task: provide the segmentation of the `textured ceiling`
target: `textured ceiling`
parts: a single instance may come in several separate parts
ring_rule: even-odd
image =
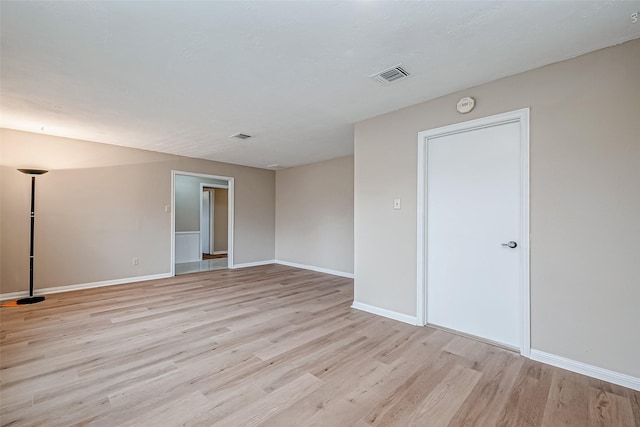
[[[353,153],[353,127],[355,122],[472,86],[640,37],[640,23],[632,24],[630,15],[640,9],[640,1],[567,1],[377,2],[373,1],[223,2],[137,2],[119,1],[53,2],[1,1],[1,108],[0,125],[4,127],[260,167],[276,163],[285,168]],[[375,82],[367,76],[401,62],[414,76],[386,87]],[[255,136],[243,141],[228,137],[238,131]]]

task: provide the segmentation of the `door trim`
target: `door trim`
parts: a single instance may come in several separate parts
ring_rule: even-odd
[[[215,255],[214,246],[214,222],[215,218],[214,209],[215,205],[214,196],[215,194],[214,189],[229,189],[229,184],[225,185],[205,183],[200,183],[201,192],[205,192],[205,189],[209,189],[210,199],[209,203],[210,205],[210,210],[209,239],[210,245],[209,255]],[[201,199],[200,215],[202,215],[202,207],[203,203]],[[202,245],[202,234],[200,237],[200,245]],[[227,247],[229,247],[229,242],[227,242]],[[228,268],[230,268],[231,264],[228,264]],[[202,218],[200,218],[200,222],[202,222]],[[201,256],[201,262],[202,260],[202,253]],[[225,250],[224,253],[228,253]]]
[[[430,139],[458,133],[471,131],[487,127],[516,122],[520,122],[520,145],[521,149],[520,168],[520,203],[521,207],[520,254],[520,263],[521,269],[519,282],[519,316],[521,320],[520,345],[519,351],[523,355],[529,357],[531,349],[530,328],[530,260],[529,190],[530,186],[529,167],[529,122],[530,108],[525,108],[509,112],[419,132],[418,136],[417,211],[417,301],[416,316],[418,325],[423,326],[427,324],[427,274],[426,267],[427,246],[426,231],[427,223],[426,219],[427,207],[426,185],[427,173],[427,145]]]
[[[228,259],[227,264],[229,268],[234,268],[234,177],[221,176],[181,171],[175,170],[171,170],[171,225],[170,233],[171,251],[171,262],[170,269],[171,277],[175,276],[175,179],[176,175],[182,175],[221,180],[226,180],[228,183]],[[213,188],[216,184],[209,184]]]
[[[214,223],[215,219],[214,212],[214,208],[215,204],[214,199],[215,193],[214,189],[219,188],[226,189],[228,186],[222,186],[217,184],[213,185],[200,182],[201,195],[206,191],[209,193],[209,237],[208,235],[209,243],[209,255],[213,255],[214,229]],[[204,206],[203,200],[201,196],[200,204],[200,224],[202,224],[202,210]],[[202,250],[202,242],[203,238],[201,232],[200,237],[200,246]],[[202,252],[200,255],[200,260],[202,261]]]

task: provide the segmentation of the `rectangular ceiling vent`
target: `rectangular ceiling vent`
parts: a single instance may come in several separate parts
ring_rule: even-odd
[[[232,138],[242,139],[243,140],[251,138],[251,136],[247,134],[241,133],[236,133],[236,134],[229,136]]]
[[[412,74],[405,69],[401,64],[396,65],[396,66],[389,68],[377,73],[369,77],[383,84],[390,84],[411,76]]]

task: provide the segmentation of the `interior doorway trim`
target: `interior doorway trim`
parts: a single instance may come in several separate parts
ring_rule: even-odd
[[[418,133],[417,231],[417,306],[416,310],[417,324],[423,326],[427,324],[427,266],[426,259],[427,255],[427,197],[426,193],[427,167],[427,146],[430,139],[458,133],[466,132],[493,126],[516,122],[520,122],[520,198],[521,226],[520,237],[521,246],[520,259],[521,271],[519,281],[520,296],[519,313],[521,321],[520,346],[519,350],[522,355],[529,357],[531,349],[530,334],[530,271],[529,180],[529,107],[505,113],[424,131]]]
[[[204,205],[202,198],[202,193],[208,189],[212,190],[219,189],[228,189],[228,185],[213,184],[205,183],[200,183],[200,191],[201,195],[200,202],[200,224],[202,224],[202,213]],[[214,253],[213,249],[214,225],[214,215],[213,208],[215,204],[214,199],[209,199],[210,209],[210,221],[209,228],[210,254]],[[200,242],[199,244],[201,248],[203,239],[201,229],[200,236]],[[213,196],[213,192],[209,191],[210,198]],[[202,252],[200,255],[200,259],[202,262]]]
[[[233,259],[234,249],[234,177],[221,176],[181,171],[171,170],[171,227],[170,231],[171,245],[171,265],[170,267],[171,277],[175,276],[175,187],[175,181],[176,175],[181,175],[204,178],[223,180],[228,182],[228,247],[227,251],[228,257],[228,268],[234,268],[234,263]],[[202,196],[200,193],[200,215],[201,213]],[[207,187],[214,187],[216,184],[208,184]],[[201,241],[200,243],[200,252],[201,250]]]

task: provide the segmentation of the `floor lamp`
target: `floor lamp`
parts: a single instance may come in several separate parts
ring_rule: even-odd
[[[34,231],[35,209],[35,180],[37,176],[42,175],[48,172],[47,170],[31,169],[17,169],[21,172],[31,176],[31,208],[30,219],[31,223],[30,228],[30,274],[29,297],[20,299],[16,301],[17,305],[24,305],[37,303],[46,300],[44,296],[33,296],[34,280],[33,281],[34,266]]]

